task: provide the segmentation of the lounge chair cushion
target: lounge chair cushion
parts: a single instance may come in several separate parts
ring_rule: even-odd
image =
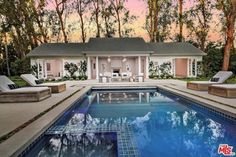
[[[228,89],[235,89],[236,91],[236,84],[218,84],[220,85],[216,84],[218,85],[212,85],[212,87],[218,87]]]
[[[4,75],[0,75],[0,91],[2,91],[2,92],[11,90],[8,85],[10,84],[14,84],[14,82],[12,82],[9,78]]]
[[[205,85],[210,84],[218,84],[218,82],[204,81],[191,81],[191,83],[198,84],[207,84]]]
[[[33,86],[37,86],[36,82],[34,81],[37,80],[38,80],[34,75],[30,74],[22,74],[21,77],[22,78],[30,85]]]
[[[220,79],[217,81],[215,82],[220,83],[224,83],[227,79],[233,75],[234,74],[230,71],[220,71],[215,75],[214,74],[213,78],[218,78]],[[208,81],[213,82],[211,80]]]
[[[9,93],[13,93],[11,92],[15,93],[19,93],[26,92],[28,93],[33,92],[38,92],[49,89],[48,87],[21,87],[23,88],[19,88],[7,91]]]

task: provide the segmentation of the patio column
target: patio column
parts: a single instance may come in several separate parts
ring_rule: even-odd
[[[44,64],[44,78],[47,78],[47,63],[45,59]]]
[[[141,75],[141,58],[142,57],[138,56],[138,75]]]
[[[150,78],[149,77],[149,60],[147,55],[146,57],[146,79]]]
[[[36,61],[37,67],[37,74],[39,80],[39,69],[40,63],[39,65],[39,60]]]
[[[90,56],[88,56],[87,61],[87,73],[88,79],[91,79],[91,63]]]
[[[195,77],[197,77],[197,70],[198,72],[197,65],[197,59],[195,59]]]
[[[98,65],[99,67],[98,60],[98,56],[96,56],[96,78],[98,81],[99,77],[99,72]]]

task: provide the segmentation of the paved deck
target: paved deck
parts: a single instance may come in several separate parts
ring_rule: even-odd
[[[186,89],[186,82],[178,80],[147,80],[141,83],[133,82],[121,82],[103,83],[99,83],[93,80],[89,80],[85,81],[67,81],[67,91],[57,94],[53,94],[51,98],[45,100],[37,103],[0,103],[0,136],[4,135],[15,129],[51,107],[56,104],[60,102],[60,105],[59,105],[20,131],[15,134],[10,138],[4,142],[0,144],[0,152],[1,156],[10,156],[20,148],[23,148],[27,142],[30,142],[37,138],[36,134],[42,133],[45,129],[45,127],[50,126],[51,122],[54,120],[65,110],[79,97],[89,90],[91,86],[98,86],[102,87],[109,86],[160,86],[167,89],[183,95],[183,96],[190,97],[200,102],[203,102],[214,107],[222,108],[227,112],[232,113],[236,115],[236,99],[228,99],[211,95],[206,92],[194,91]],[[87,86],[87,88],[80,90],[82,86]]]

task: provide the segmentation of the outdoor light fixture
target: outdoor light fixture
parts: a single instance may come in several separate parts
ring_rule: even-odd
[[[107,60],[110,64],[111,60],[110,57],[109,56]]]
[[[124,57],[122,61],[122,62],[126,62],[126,58]]]

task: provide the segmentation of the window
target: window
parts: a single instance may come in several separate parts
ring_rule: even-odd
[[[47,71],[51,71],[51,64],[50,63],[46,63]]]

